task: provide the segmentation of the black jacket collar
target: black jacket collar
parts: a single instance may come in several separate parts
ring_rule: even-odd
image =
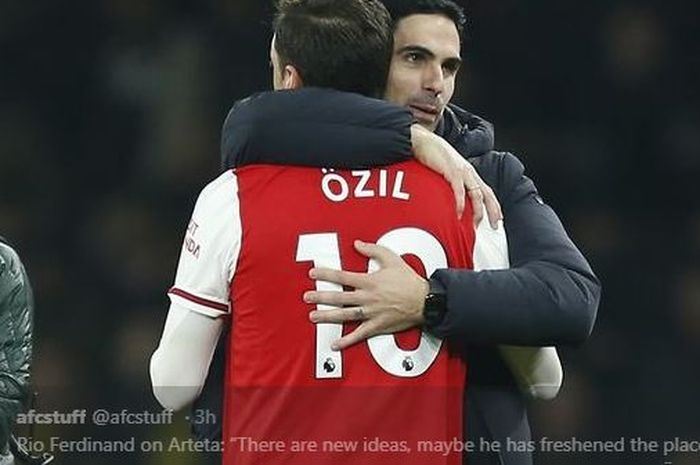
[[[449,104],[445,109],[442,117],[435,132],[449,142],[461,153],[467,158],[476,157],[486,154],[494,149],[495,134],[493,125],[484,119],[469,112],[455,105]]]

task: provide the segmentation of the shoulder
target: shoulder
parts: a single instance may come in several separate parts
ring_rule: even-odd
[[[517,156],[512,153],[492,150],[480,156],[469,158],[469,161],[481,172],[491,174],[492,172],[505,171],[516,174],[524,174],[524,166],[522,162]]]
[[[219,242],[222,233],[230,238],[235,238],[240,230],[240,204],[238,190],[238,178],[234,170],[228,170],[206,185],[201,191],[196,201],[188,227],[186,240],[190,239],[211,246]]]
[[[216,197],[229,194],[237,190],[238,181],[236,171],[232,169],[229,169],[221,174],[216,178],[208,183],[200,192],[200,197]]]
[[[197,208],[208,207],[217,208],[232,202],[237,202],[238,198],[238,179],[234,170],[228,170],[209,183],[200,191],[197,201]]]
[[[474,157],[469,159],[484,181],[492,187],[497,194],[505,195],[519,183],[527,179],[525,176],[525,167],[518,157],[509,152],[491,151],[478,157]]]

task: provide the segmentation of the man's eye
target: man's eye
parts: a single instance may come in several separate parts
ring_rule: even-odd
[[[422,59],[422,55],[418,53],[414,52],[413,52],[406,54],[406,60],[410,63],[415,63],[421,60]]]
[[[448,61],[447,63],[443,64],[443,70],[446,75],[453,75],[457,73],[460,67],[461,62],[453,61]]]
[[[445,65],[444,67],[443,65],[443,70],[446,75],[452,75],[456,73],[458,69],[458,67],[450,65]]]

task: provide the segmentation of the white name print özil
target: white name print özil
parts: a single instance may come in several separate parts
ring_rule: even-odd
[[[382,169],[377,171],[365,170],[352,170],[351,174],[353,179],[349,181],[339,174],[335,173],[333,169],[322,169],[324,175],[321,184],[321,188],[325,197],[334,202],[341,202],[351,197],[357,198],[390,197],[401,200],[410,200],[410,194],[402,191],[405,174],[403,170],[396,171],[394,179],[390,179],[388,170]]]

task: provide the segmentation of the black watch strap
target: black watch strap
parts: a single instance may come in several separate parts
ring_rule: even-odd
[[[441,324],[445,316],[447,310],[446,303],[446,291],[444,287],[439,281],[430,278],[429,283],[430,288],[425,298],[423,311],[424,321],[425,319],[424,327],[429,330]]]

